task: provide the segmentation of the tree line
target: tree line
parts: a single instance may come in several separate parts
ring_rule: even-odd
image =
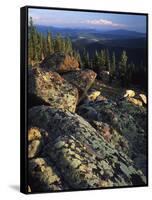
[[[101,49],[101,51],[96,51],[93,56],[92,59],[88,52],[84,49],[81,56],[81,66],[84,68],[89,68],[94,70],[98,75],[100,78],[100,72],[104,71],[108,71],[109,73],[109,83],[112,83],[113,80],[118,80],[120,81],[122,86],[129,86],[130,83],[135,84],[137,84],[143,82],[144,85],[146,85],[145,81],[146,73],[146,67],[143,66],[143,64],[137,66],[132,62],[129,63],[128,61],[128,57],[126,51],[124,50],[121,52],[120,57],[116,58],[115,52],[110,53],[108,49]]]
[[[70,55],[75,57],[79,61],[81,68],[86,69],[84,68],[89,68],[93,70],[97,73],[100,79],[100,72],[105,71],[109,71],[109,83],[112,83],[113,80],[119,80],[122,86],[127,86],[131,83],[136,84],[141,84],[145,88],[147,84],[146,76],[147,77],[146,67],[141,63],[141,65],[137,66],[132,62],[128,64],[128,58],[127,54],[125,50],[122,51],[120,56],[116,58],[115,52],[110,53],[108,49],[102,49],[99,51],[95,51],[91,57],[85,48],[81,53],[77,50],[73,48],[72,42],[69,37],[62,37],[60,33],[53,37],[51,32],[47,32],[47,36],[37,31],[36,27],[34,25],[31,17],[30,17],[28,29],[28,61],[29,65],[33,65],[38,62],[41,62],[44,58],[53,53],[58,52],[62,52]]]
[[[28,29],[28,61],[29,65],[33,65],[34,63],[42,61],[44,58],[51,54],[55,52],[61,52],[69,54],[79,59],[79,52],[73,49],[71,40],[69,37],[65,38],[62,37],[61,34],[57,34],[56,38],[52,36],[51,32],[47,32],[47,36],[46,36],[43,34],[38,32],[36,28],[33,24],[32,18],[30,16],[30,19]]]

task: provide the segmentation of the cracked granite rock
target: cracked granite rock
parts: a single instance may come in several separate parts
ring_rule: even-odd
[[[64,111],[57,109],[51,108],[47,106],[38,106],[30,109],[29,112],[29,125],[44,130],[48,133],[49,141],[43,148],[39,157],[47,160],[47,165],[52,166],[51,162],[55,166],[56,172],[62,181],[61,182],[66,184],[67,187],[71,189],[77,189],[98,188],[118,186],[129,186],[146,185],[146,178],[140,170],[136,168],[133,162],[125,153],[121,151],[117,151],[111,144],[106,141],[102,135],[92,127],[89,123],[76,113],[72,113],[68,111]],[[34,175],[30,177],[32,181],[36,176],[38,180],[36,181],[43,181],[43,177]],[[61,188],[60,184],[58,183],[58,188],[54,188],[57,190]],[[29,175],[32,171],[30,167]],[[48,178],[53,175],[47,175]],[[31,181],[29,184],[32,187]],[[52,188],[48,189],[52,191]],[[51,182],[48,183],[51,185]]]

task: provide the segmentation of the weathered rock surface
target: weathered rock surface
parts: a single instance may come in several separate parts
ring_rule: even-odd
[[[93,124],[93,120],[98,121],[99,125],[102,122],[109,124],[110,127],[117,132],[117,137],[113,137],[113,139],[117,138],[119,138],[119,140],[116,139],[115,144],[115,145],[119,146],[120,144],[120,148],[123,152],[127,153],[127,150],[129,156],[135,163],[136,167],[142,169],[142,170],[146,175],[147,173],[147,161],[146,163],[147,158],[146,155],[147,155],[146,151],[147,147],[147,134],[146,113],[146,108],[133,105],[125,100],[120,102],[115,102],[111,101],[107,100],[109,101],[102,101],[92,102],[88,105],[89,104],[79,106],[77,110],[78,114],[82,116],[94,126],[94,127],[99,129],[100,128],[96,126]],[[128,145],[127,143],[126,141],[128,141]]]
[[[53,54],[52,54],[46,57],[42,62],[40,66],[44,69],[58,72],[61,73],[71,71],[79,70],[79,64],[77,60],[73,57],[67,54],[61,53],[55,53]]]
[[[57,191],[66,189],[65,183],[63,183],[60,177],[60,175],[53,164],[45,158],[37,157],[39,158],[30,159],[28,163],[29,184],[30,184],[32,192],[44,192]]]
[[[118,152],[115,148],[104,139],[103,135],[97,131],[86,121],[81,117],[75,113],[71,113],[67,111],[64,112],[60,110],[51,108],[47,106],[38,106],[30,109],[29,112],[29,125],[44,130],[48,133],[49,141],[45,146],[39,155],[39,158],[36,158],[29,161],[30,165],[29,169],[30,179],[31,180],[29,184],[32,190],[32,185],[41,182],[45,187],[41,187],[43,192],[47,188],[47,191],[55,190],[64,188],[63,182],[67,184],[70,189],[81,189],[107,187],[117,186],[146,185],[146,180],[141,171],[135,168],[132,160],[121,151]],[[38,172],[36,171],[35,162],[38,167]],[[55,180],[52,186],[52,179]],[[56,188],[53,187],[56,182]],[[33,188],[38,188],[34,185]]]
[[[65,74],[63,74],[63,77],[72,84],[78,88],[79,94],[79,98],[80,96],[79,101],[81,101],[87,94],[87,92],[92,85],[96,77],[96,73],[94,71],[90,70],[78,70],[80,71],[69,72]]]
[[[104,123],[100,121],[94,121],[94,120],[90,122],[92,125],[96,130],[97,131],[101,134],[108,143],[110,143],[111,146],[117,150],[122,152],[128,155],[129,149],[128,141],[126,140],[124,136],[121,135],[118,131],[108,124],[106,123]]]
[[[36,69],[30,69],[28,70],[29,74],[28,79],[28,88],[29,98],[28,103],[30,108],[31,107],[38,105],[48,105],[55,108],[59,108],[64,110],[68,110],[72,112],[75,112],[76,106],[78,99],[78,92],[77,88],[72,85],[61,77],[58,73],[54,72],[47,72],[43,71],[38,68],[34,68]]]

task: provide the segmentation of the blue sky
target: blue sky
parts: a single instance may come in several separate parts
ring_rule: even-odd
[[[106,30],[123,29],[136,31],[145,33],[146,31],[146,16],[144,15],[132,15],[124,14],[98,13],[74,11],[66,11],[43,9],[30,8],[29,11],[29,16],[31,16],[35,25],[58,26],[57,27],[78,28],[90,28],[102,30]]]

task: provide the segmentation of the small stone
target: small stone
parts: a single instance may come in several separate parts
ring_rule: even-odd
[[[35,127],[33,127],[29,129],[28,132],[28,141],[30,141],[34,140],[41,139],[41,134],[39,129]]]
[[[58,142],[53,146],[58,149],[62,148],[65,144],[65,142],[61,141]]]

